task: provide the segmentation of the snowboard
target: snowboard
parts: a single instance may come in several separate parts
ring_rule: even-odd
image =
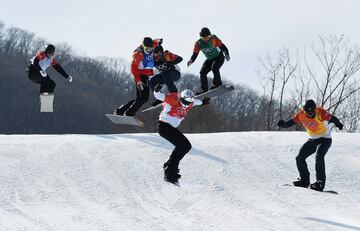
[[[336,191],[330,190],[319,191],[311,189],[310,187],[306,188],[305,187],[295,186],[292,184],[284,184],[284,186],[289,186],[294,187],[307,189],[318,192],[323,193],[338,194]]]
[[[53,112],[53,105],[54,95],[53,93],[49,93],[45,92],[40,94],[40,112]]]
[[[115,124],[133,125],[136,126],[144,127],[144,123],[141,121],[132,116],[126,116],[110,114],[106,114],[104,115],[108,118]]]
[[[223,94],[231,91],[234,90],[234,87],[229,85],[223,85],[221,86],[216,88],[195,96],[195,97],[193,98],[202,100],[205,98],[212,98]],[[152,106],[141,111],[144,112],[145,112],[153,110],[157,108],[161,107],[162,104],[161,103],[155,106]]]

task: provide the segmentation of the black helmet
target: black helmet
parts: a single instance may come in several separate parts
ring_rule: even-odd
[[[310,99],[308,100],[306,100],[305,105],[303,107],[304,111],[307,112],[311,112],[315,111],[316,107],[316,102],[315,104],[314,100]]]
[[[200,37],[206,37],[210,35],[211,35],[211,32],[210,31],[207,27],[203,27],[200,32],[200,34],[199,32]]]
[[[143,45],[145,47],[153,47],[153,40],[149,37],[145,37],[143,40],[142,46]]]
[[[162,46],[160,45],[158,46],[154,49],[154,53],[163,52],[164,52],[164,50]]]
[[[55,46],[51,44],[48,44],[45,49],[45,53],[48,54],[49,53],[54,54],[55,52]]]

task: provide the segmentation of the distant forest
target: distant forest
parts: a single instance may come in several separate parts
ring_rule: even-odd
[[[147,125],[143,128],[124,125],[113,125],[103,114],[112,113],[116,107],[135,97],[133,78],[130,74],[129,65],[123,60],[107,58],[93,58],[77,55],[69,45],[54,43],[57,49],[55,57],[68,73],[73,76],[73,82],[70,83],[51,68],[47,71],[56,84],[54,104],[54,113],[39,113],[39,86],[31,82],[25,74],[25,69],[31,59],[38,50],[42,48],[49,42],[25,30],[13,27],[8,27],[0,21],[0,134],[54,134],[77,133],[94,134],[152,132],[157,132],[157,122],[160,110],[143,113],[139,111],[136,117],[143,121]],[[192,133],[242,131],[277,130],[276,122],[279,118],[278,110],[279,106],[279,101],[264,94],[260,94],[250,88],[224,81],[235,86],[235,90],[216,98],[212,99],[210,105],[198,107],[191,111],[180,127],[183,132]],[[182,78],[176,83],[179,89],[189,88],[195,90],[199,84],[199,77],[194,75],[182,73]],[[300,106],[285,102],[281,104],[281,118],[289,118]],[[150,100],[143,108],[149,106]]]

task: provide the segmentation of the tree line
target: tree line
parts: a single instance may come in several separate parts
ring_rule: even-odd
[[[143,113],[138,112],[137,117],[147,125],[143,128],[123,125],[113,125],[103,114],[112,113],[116,107],[135,97],[135,88],[128,64],[124,60],[109,58],[92,58],[76,54],[70,46],[64,43],[55,43],[56,49],[56,58],[68,73],[74,77],[74,81],[70,85],[65,79],[49,68],[48,73],[57,85],[55,90],[54,113],[39,113],[39,86],[29,81],[25,73],[25,69],[29,62],[38,50],[42,48],[49,42],[28,31],[14,27],[8,27],[0,21],[0,134],[54,134],[75,133],[98,134],[136,132],[156,132],[158,118],[160,110]],[[304,99],[311,95],[311,75],[300,78],[296,77],[301,72],[296,63],[295,70],[291,71],[291,63],[272,64],[273,60],[269,57],[261,62],[262,81],[265,91],[260,93],[242,85],[235,85],[228,81],[224,82],[235,86],[235,90],[211,100],[211,104],[193,109],[180,127],[182,131],[192,133],[238,131],[249,131],[276,130],[275,121],[281,117],[287,117],[299,109]],[[359,96],[356,88],[350,90],[342,82],[337,89],[344,89],[338,93],[331,82],[325,91],[322,87],[322,82],[316,77],[318,87],[323,94],[324,104],[335,101],[335,96],[341,96],[331,108],[345,118],[349,118],[360,111],[358,99],[352,104],[350,111],[348,104],[354,100],[355,95]],[[187,88],[195,90],[199,83],[199,77],[191,74],[183,73],[181,79],[176,83],[179,89]],[[354,83],[349,76],[353,77],[357,70],[349,62],[348,72],[344,81],[354,87]],[[358,127],[358,123],[353,121],[346,124],[349,131],[355,131]],[[290,80],[296,82],[294,90],[290,90],[289,84]],[[286,74],[290,75],[289,80],[284,84],[283,78]],[[279,70],[273,70],[270,65],[278,65]],[[286,87],[279,91],[281,83]],[[330,82],[335,78],[329,77]],[[150,106],[148,102],[144,107]],[[275,76],[273,82],[271,76]],[[345,114],[344,108],[348,109]],[[284,74],[280,70],[285,70]]]

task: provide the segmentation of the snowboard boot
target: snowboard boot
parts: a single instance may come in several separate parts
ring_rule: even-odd
[[[114,115],[124,115],[125,113],[134,102],[136,100],[132,100],[130,101],[126,104],[124,104],[119,107],[114,111]]]
[[[158,99],[154,99],[151,103],[152,106],[155,106],[162,103],[164,101],[162,101]]]
[[[223,86],[221,84],[219,85],[212,85],[210,88],[210,90],[212,90],[221,86]]]
[[[164,170],[164,180],[170,183],[172,183],[178,185],[178,179],[182,178],[181,177],[181,175],[179,173],[179,169],[174,167],[173,167],[166,162],[163,166]]]
[[[208,91],[209,90],[199,89],[195,94],[195,95],[199,95],[204,93]]]
[[[123,115],[126,109],[126,107],[125,109],[123,104],[122,106],[121,106],[114,111],[114,115]]]
[[[298,180],[293,182],[293,185],[297,187],[303,187],[308,188],[310,184],[310,181],[307,179],[305,180],[298,178]]]
[[[135,113],[130,112],[126,112],[122,115],[127,116],[134,116],[137,114]]]
[[[316,182],[310,185],[310,189],[312,189],[318,191],[323,191],[323,190],[325,186],[325,182],[323,181],[317,180]]]

